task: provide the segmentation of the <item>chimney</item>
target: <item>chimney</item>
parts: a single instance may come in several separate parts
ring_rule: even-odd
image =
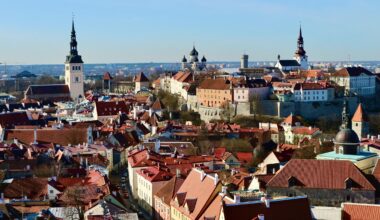
[[[379,133],[377,139],[380,140],[380,135]]]
[[[261,202],[262,202],[267,206],[265,207],[270,208],[270,203],[269,199],[268,199],[264,196],[261,197]]]
[[[238,204],[239,202],[240,204],[240,195],[235,194],[234,197],[234,203]]]
[[[374,141],[375,137],[376,136],[371,136],[371,140]]]
[[[367,134],[367,139],[370,139],[370,134]]]
[[[176,177],[179,178],[181,177],[181,173],[180,169],[177,168],[176,171]]]
[[[202,182],[206,175],[204,171],[202,169],[201,171],[200,178],[201,182]]]
[[[265,214],[260,214],[257,216],[258,220],[265,220],[264,215]]]
[[[215,173],[214,182],[215,187],[217,185],[219,181],[219,177],[217,173],[216,175]]]
[[[34,128],[34,139],[33,144],[36,145],[37,143],[37,128]]]
[[[226,186],[222,186],[221,194],[222,192],[222,194],[226,194],[227,192],[227,187]]]

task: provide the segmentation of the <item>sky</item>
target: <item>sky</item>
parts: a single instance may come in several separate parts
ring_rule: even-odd
[[[147,62],[179,62],[184,55],[188,55],[194,43],[200,55],[205,55],[209,61],[238,61],[243,53],[249,54],[249,61],[261,61],[276,60],[278,53],[283,58],[291,58],[295,50],[299,27],[301,23],[305,44],[305,49],[310,61],[380,60],[380,12],[380,1],[376,0],[264,0],[138,0],[62,0],[58,1],[46,0],[3,0],[0,5],[0,63],[15,64],[62,64],[69,51],[69,46],[72,14],[74,16],[77,33],[78,49],[85,63],[124,63]]]

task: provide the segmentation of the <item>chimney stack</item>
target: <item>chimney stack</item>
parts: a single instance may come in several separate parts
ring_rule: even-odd
[[[265,220],[264,215],[265,214],[260,214],[256,217],[258,217],[258,220]]]
[[[238,204],[239,202],[240,204],[240,195],[235,194],[234,197],[234,203]]]
[[[219,181],[219,177],[217,173],[216,175],[215,173],[214,182],[215,187],[217,185]]]

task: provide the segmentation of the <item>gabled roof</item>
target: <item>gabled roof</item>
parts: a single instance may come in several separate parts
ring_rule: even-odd
[[[44,199],[44,198],[47,194],[47,186],[48,182],[47,178],[26,178],[24,179],[14,179],[11,183],[7,185],[3,192],[4,192],[5,199],[6,198],[13,199],[18,199],[27,196],[28,199],[37,200]]]
[[[291,197],[293,198],[275,199],[267,199],[269,202],[269,207],[266,206],[265,202],[259,201],[236,203],[238,204],[223,204],[223,212],[225,220],[236,220],[234,219],[249,220],[257,219],[258,215],[263,215],[265,219],[271,220],[273,219],[290,220],[299,219],[310,220],[312,219],[312,215],[309,202],[306,197]]]
[[[166,185],[161,188],[155,195],[156,197],[160,198],[163,202],[169,206],[170,206],[170,202],[174,195],[176,195],[177,192],[181,186],[183,184],[184,180],[183,178],[173,177],[172,179],[168,181]]]
[[[326,160],[304,159],[292,159],[268,182],[267,187],[289,187],[288,179],[294,178],[299,182],[298,186],[303,188],[332,189],[346,189],[345,181],[349,178],[354,181],[356,186],[352,188],[358,189],[374,191],[375,189],[373,185],[368,181],[364,175],[351,161],[339,160]]]
[[[164,181],[168,181],[173,177],[173,173],[172,175],[167,168],[163,168],[159,166],[154,166],[145,168],[142,169],[137,171],[137,174],[143,177],[150,182],[157,182]]]
[[[300,64],[295,60],[281,60],[277,61],[282,65],[280,66],[300,66]]]
[[[193,79],[193,74],[191,72],[187,71],[181,71],[177,73],[173,76],[174,81],[175,80],[181,82],[191,82]]]
[[[291,114],[286,118],[284,119],[283,123],[288,124],[293,126],[297,123],[295,122],[299,122],[301,121],[297,118],[299,117],[297,117],[292,114]]]
[[[40,95],[59,94],[63,94],[70,95],[70,91],[68,85],[64,84],[49,84],[45,85],[30,85],[26,91],[26,94],[31,95]]]
[[[113,79],[113,78],[109,72],[105,72],[103,76],[103,80],[109,80]]]
[[[338,77],[352,77],[361,76],[359,75],[364,74],[368,76],[373,76],[374,74],[368,70],[362,67],[347,67],[339,70],[333,74],[331,75]]]
[[[215,181],[213,177],[205,174],[201,171],[194,168],[190,173],[178,191],[177,195],[184,195],[184,204],[177,204],[174,199],[171,202],[171,206],[175,208],[181,212],[187,215],[192,219],[198,219],[203,212],[205,211],[207,203],[211,201],[216,195],[216,191],[220,185],[220,181],[219,180],[215,186]],[[187,211],[185,206],[186,202],[191,200],[196,198],[196,201],[192,200],[188,205],[190,209],[191,207],[190,213]]]
[[[165,107],[164,105],[159,98],[157,98],[151,107],[153,110],[158,111],[164,109]]]
[[[17,125],[30,125],[31,123],[31,122],[28,117],[26,112],[12,112],[10,113],[0,113],[0,125],[4,128],[12,128]]]
[[[225,78],[219,78],[215,79],[206,79],[202,81],[198,87],[200,89],[205,89],[222,90],[226,90],[230,88],[230,83],[232,83],[228,80],[223,79]]]
[[[98,117],[99,116],[108,116],[117,115],[120,113],[118,112],[124,113],[128,113],[129,111],[129,109],[125,101],[112,101],[110,102],[95,102],[96,109]]]
[[[343,203],[342,206],[342,220],[350,220],[369,219],[380,219],[380,205],[374,204],[351,203],[350,203]]]
[[[353,122],[368,122],[368,118],[366,113],[364,111],[362,107],[362,106],[361,102],[358,106],[352,119]]]
[[[134,82],[149,82],[149,80],[145,75],[143,72],[141,72],[137,74],[134,78]]]

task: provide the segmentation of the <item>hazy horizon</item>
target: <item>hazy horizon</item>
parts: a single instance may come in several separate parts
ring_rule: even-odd
[[[243,53],[249,54],[251,61],[275,61],[278,53],[284,59],[291,59],[295,50],[299,27],[301,21],[305,45],[305,49],[310,60],[330,62],[354,60],[363,61],[380,61],[380,45],[378,25],[380,1],[333,1],[322,0],[317,2],[294,0],[285,2],[277,0],[262,1],[256,0],[241,0],[234,2],[223,0],[194,1],[170,0],[157,1],[149,0],[143,2],[120,0],[106,2],[98,0],[87,0],[77,1],[73,0],[61,1],[37,0],[22,2],[9,1],[2,3],[3,10],[0,14],[0,25],[2,32],[0,36],[0,63],[5,62],[9,65],[62,64],[69,51],[69,47],[72,13],[74,14],[78,43],[78,49],[85,63],[170,63],[179,62],[184,55],[188,55],[194,43],[201,56],[205,55],[209,61],[224,62],[237,62]]]

